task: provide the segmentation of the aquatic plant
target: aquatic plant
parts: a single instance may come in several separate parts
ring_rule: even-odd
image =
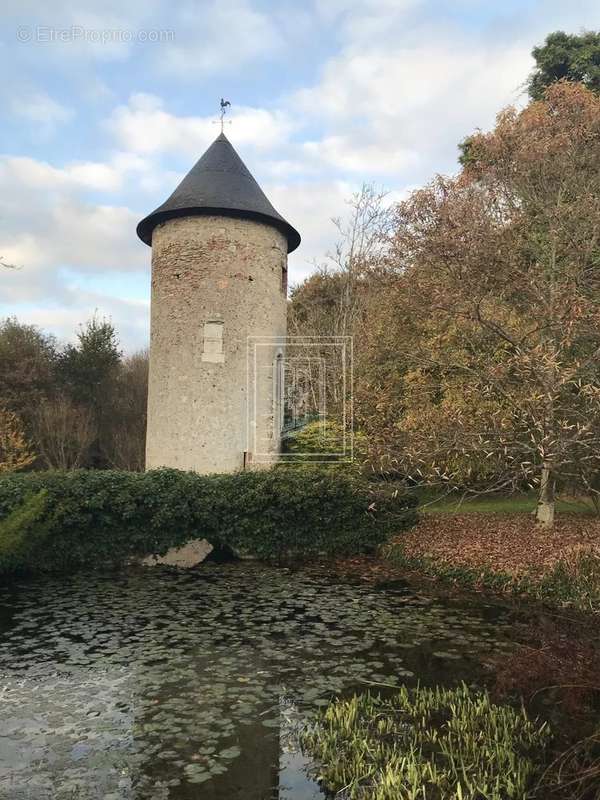
[[[552,735],[546,724],[530,720],[525,711],[493,704],[486,692],[472,690],[463,683],[457,688],[403,688],[389,696],[369,692],[333,702],[304,734],[303,744],[320,764],[319,778],[324,785],[349,800],[491,800],[524,800],[537,774],[542,770],[544,750]]]

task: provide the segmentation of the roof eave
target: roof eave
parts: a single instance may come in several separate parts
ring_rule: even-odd
[[[264,223],[279,230],[286,237],[288,244],[288,253],[292,252],[299,246],[301,239],[299,232],[283,219],[277,219],[265,214],[245,209],[196,207],[172,209],[162,211],[158,210],[150,214],[140,221],[136,229],[138,237],[148,246],[152,246],[152,233],[156,226],[170,219],[192,216],[225,216],[243,219],[249,219]]]

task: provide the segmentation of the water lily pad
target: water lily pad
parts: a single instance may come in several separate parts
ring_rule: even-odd
[[[310,714],[336,696],[368,688],[377,681],[387,685],[436,679],[473,681],[483,677],[489,651],[510,652],[511,622],[510,615],[455,601],[441,602],[405,591],[388,593],[318,577],[249,564],[208,565],[195,575],[170,572],[72,576],[69,580],[42,579],[0,589],[0,606],[11,609],[0,632],[1,731],[15,743],[15,751],[0,752],[0,796],[26,781],[30,796],[70,800],[68,791],[83,800],[115,794],[122,800],[145,796],[158,800],[179,800],[190,796],[190,785],[212,781],[215,799],[231,800],[228,786],[248,784],[244,771],[251,762],[269,782],[282,750],[294,763],[303,764],[296,734]],[[292,782],[311,781],[297,772]]]

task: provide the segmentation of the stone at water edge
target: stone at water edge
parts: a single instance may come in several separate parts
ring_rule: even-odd
[[[144,566],[149,566],[164,565],[185,568],[190,568],[202,563],[213,550],[213,546],[205,539],[196,539],[188,542],[184,545],[178,548],[170,548],[164,556],[152,555],[145,557],[141,563]]]

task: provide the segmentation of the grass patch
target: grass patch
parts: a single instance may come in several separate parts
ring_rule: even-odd
[[[347,700],[333,701],[304,735],[303,745],[320,763],[320,779],[326,788],[349,800],[507,800],[524,800],[544,765],[546,747],[551,737],[548,727],[530,719],[524,710],[516,711],[513,707],[493,704],[486,692],[473,691],[464,684],[455,689],[402,688],[389,697],[366,693]]]
[[[537,506],[537,497],[535,493],[504,495],[487,495],[466,497],[456,494],[441,494],[430,491],[419,490],[417,494],[420,512],[428,514],[466,514],[470,513],[501,514],[533,513]],[[595,511],[592,503],[584,498],[566,498],[556,500],[556,513],[570,513],[594,516]]]

